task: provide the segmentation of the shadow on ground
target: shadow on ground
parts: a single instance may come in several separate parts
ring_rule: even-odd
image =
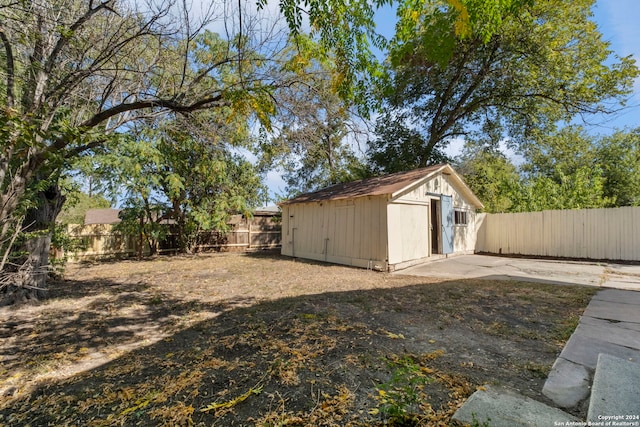
[[[501,385],[546,402],[540,392],[546,375],[594,291],[589,288],[484,280],[470,280],[423,284],[415,277],[415,283],[395,288],[329,292],[264,301],[234,297],[212,302],[171,298],[169,293],[148,292],[149,282],[132,283],[67,281],[57,289],[59,304],[49,310],[16,311],[0,331],[4,385],[8,385],[0,407],[0,424],[13,425],[293,425],[377,425],[403,414],[432,425],[447,425],[454,410],[479,386],[489,383]],[[282,262],[276,257],[261,257],[261,262]],[[80,311],[78,300],[86,300]]]

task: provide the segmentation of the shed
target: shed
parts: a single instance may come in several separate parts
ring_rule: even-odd
[[[282,215],[282,254],[290,256],[387,271],[405,268],[418,263],[443,257],[452,254],[472,253],[475,246],[476,234],[476,210],[484,206],[449,164],[445,164],[335,185],[315,192],[303,194],[281,203]]]

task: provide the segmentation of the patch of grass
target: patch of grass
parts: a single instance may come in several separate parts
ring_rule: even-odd
[[[547,378],[551,369],[551,365],[546,364],[542,364],[535,362],[527,362],[522,366],[524,370],[530,373],[534,377],[543,379]]]
[[[490,334],[507,338],[514,335],[514,329],[510,326],[502,322],[496,322],[498,321],[492,323],[484,328],[486,332]]]
[[[571,336],[577,327],[580,320],[580,316],[574,313],[572,313],[567,317],[562,320],[559,324],[554,325],[551,332],[551,335],[553,339],[560,343],[565,343]]]

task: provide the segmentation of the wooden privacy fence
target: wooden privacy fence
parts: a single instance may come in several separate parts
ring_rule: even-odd
[[[277,216],[256,214],[250,220],[241,215],[235,215],[230,224],[231,230],[227,232],[212,231],[201,233],[196,251],[215,250],[235,250],[276,248],[280,246],[281,238],[281,225]],[[76,241],[77,250],[54,249],[52,255],[56,257],[67,256],[68,261],[73,262],[102,259],[131,257],[137,255],[139,241],[138,236],[125,235],[115,230],[111,224],[93,224],[89,225],[69,225],[67,230],[69,237]],[[178,248],[176,236],[169,233],[164,240],[159,243],[159,253],[175,252]],[[145,247],[142,251],[145,255],[149,254],[149,248]]]
[[[476,252],[485,252],[499,254],[510,254],[606,260],[640,261],[640,207],[623,207],[621,208],[570,210],[556,210],[526,213],[484,214],[479,216],[478,236],[476,246]]]

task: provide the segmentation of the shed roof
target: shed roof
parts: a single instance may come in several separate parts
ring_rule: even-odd
[[[391,174],[345,183],[338,184],[313,192],[303,194],[281,203],[282,205],[300,203],[316,202],[346,199],[362,197],[387,195],[394,198],[412,188],[425,182],[433,176],[440,172],[450,175],[470,202],[479,208],[484,207],[480,201],[449,164],[440,164],[429,167]]]
[[[121,220],[119,217],[120,210],[111,208],[103,208],[99,209],[89,209],[85,212],[84,225],[97,224],[113,224],[121,222]]]

